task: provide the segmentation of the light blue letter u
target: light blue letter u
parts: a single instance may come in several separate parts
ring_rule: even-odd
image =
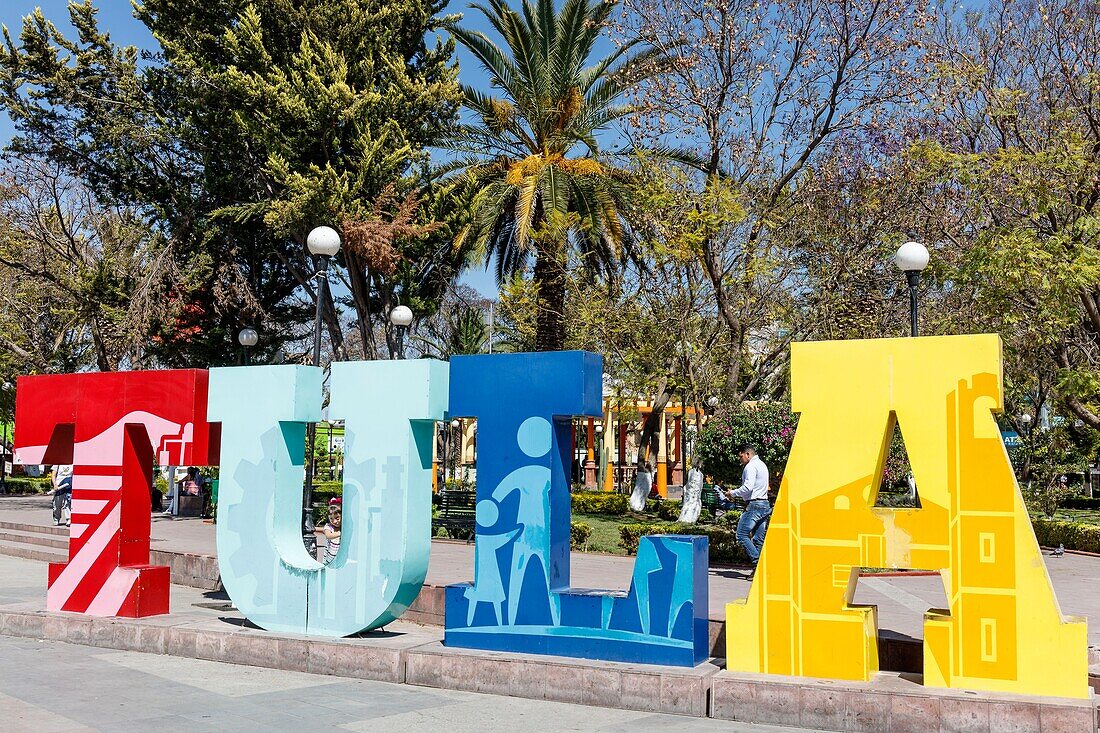
[[[432,441],[435,421],[444,418],[448,391],[448,365],[437,360],[341,362],[332,364],[330,416],[346,420],[341,547],[327,567],[308,555],[302,540],[305,427],[320,418],[322,371],[317,367],[285,366],[218,368],[210,370],[209,420],[222,423],[220,486],[217,513],[217,549],[222,582],[233,603],[250,621],[267,630],[337,637],[377,628],[399,617],[414,602],[426,575],[430,551]]]

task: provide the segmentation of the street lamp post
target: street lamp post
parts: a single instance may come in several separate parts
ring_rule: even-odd
[[[327,292],[328,277],[327,273],[330,260],[339,252],[341,245],[340,234],[334,229],[327,226],[319,226],[312,230],[307,237],[307,248],[311,254],[321,258],[321,265],[316,275],[318,280],[314,332],[313,366],[320,366],[321,327],[323,303]]]
[[[258,334],[256,330],[250,327],[246,327],[241,329],[238,335],[238,341],[243,348],[243,359],[245,367],[250,365],[250,348],[255,346],[258,342]]]
[[[405,335],[408,328],[413,321],[414,315],[411,309],[403,305],[399,305],[390,312],[390,320],[397,330],[397,358],[401,359],[405,359]]]
[[[316,276],[318,280],[314,328],[313,358],[312,362],[314,366],[320,366],[320,358],[323,306],[327,293],[329,261],[341,250],[341,239],[339,233],[330,226],[319,226],[310,231],[307,237],[306,245],[310,254],[321,259],[321,263]],[[311,423],[307,427],[307,439],[309,468],[306,474],[306,482],[303,500],[303,536],[307,546],[312,547],[315,540],[313,533],[314,527],[312,516],[312,494],[315,469],[315,424]]]
[[[458,473],[459,455],[462,449],[461,438],[462,440],[461,429],[461,421],[456,418],[450,422],[451,432],[451,440],[450,451],[454,456],[454,461],[451,472],[452,478],[457,481],[458,477]]]
[[[927,248],[919,242],[911,241],[900,246],[895,256],[895,263],[906,274],[910,297],[910,308],[911,336],[918,336],[918,326],[917,295],[921,272],[927,267],[929,260],[929,254]]]

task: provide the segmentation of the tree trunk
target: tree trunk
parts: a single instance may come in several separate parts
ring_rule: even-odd
[[[565,329],[564,306],[566,286],[564,269],[558,256],[559,247],[553,242],[541,242],[538,247],[534,276],[534,281],[537,288],[537,314],[536,351],[561,351],[565,345]]]
[[[322,315],[329,337],[332,350],[332,360],[336,361],[345,358],[344,349],[344,336],[339,317],[332,294],[332,285],[331,279],[325,289]]]
[[[1064,395],[1061,400],[1066,407],[1079,419],[1091,428],[1100,430],[1100,416],[1094,412],[1078,397],[1070,395]],[[1066,343],[1062,341],[1055,353],[1055,358],[1058,365],[1067,370],[1075,369],[1075,364],[1071,361]]]
[[[661,380],[656,392],[652,408],[643,423],[636,466],[641,469],[646,461],[646,448],[650,446],[661,424],[661,417],[671,397],[671,393],[668,389],[668,377],[664,376]],[[656,454],[653,460],[653,465],[656,465]],[[664,439],[663,435],[659,438]]]
[[[356,322],[365,359],[375,359],[377,354],[369,302],[370,284],[365,266],[353,252],[345,250],[345,256],[348,267],[348,278],[352,295],[353,304],[356,312]]]
[[[106,341],[100,327],[98,317],[93,316],[91,329],[98,370],[102,372],[111,372],[116,370],[112,365],[106,347]]]
[[[738,386],[742,367],[744,330],[741,320],[729,293],[726,289],[729,285],[727,281],[726,274],[721,265],[721,256],[714,248],[714,240],[707,240],[703,246],[702,263],[713,288],[719,315],[728,332],[731,344],[725,384],[723,390],[727,402],[732,404],[738,402]]]

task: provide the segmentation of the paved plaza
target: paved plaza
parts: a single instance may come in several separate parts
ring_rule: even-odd
[[[923,613],[928,609],[948,606],[939,576],[862,576],[857,587],[855,603],[877,605],[880,632],[912,639],[923,639]],[[1089,617],[1089,645],[1100,649],[1100,558],[1073,554],[1055,557],[1044,551],[1046,563],[1064,614]],[[155,514],[152,526],[151,549],[216,556],[215,525],[196,518],[170,519]],[[587,588],[625,589],[629,585],[635,558],[591,553],[573,552],[571,556],[571,580],[574,587]],[[434,540],[426,583],[440,586],[473,580],[474,543]],[[712,567],[709,572],[710,619],[722,621],[725,617],[725,603],[748,595],[750,580],[745,569],[734,567]],[[48,497],[0,497],[0,522],[52,525]],[[45,597],[45,573],[36,589],[40,599]]]
[[[192,733],[330,730],[370,733],[445,730],[451,733],[598,731],[633,733],[665,731],[745,733],[788,733],[794,729],[670,715],[653,714],[427,688],[224,664],[202,660],[112,650],[0,636],[0,731],[7,733],[72,733],[96,731],[122,733],[186,731]]]
[[[834,718],[855,713],[889,719],[890,730],[961,731],[948,721],[954,705],[964,707],[990,733],[1022,725],[1020,730],[1081,732],[1079,709],[1040,709],[1015,698],[975,702],[958,693],[933,693],[919,704],[936,706],[906,724],[906,701],[925,694],[912,674],[882,673],[870,684],[824,682],[779,689],[783,683],[734,677],[712,665],[689,671],[652,668],[636,667],[571,660],[526,662],[502,655],[479,662],[477,654],[440,648],[443,628],[399,620],[361,639],[328,640],[259,631],[236,610],[224,592],[173,584],[170,614],[106,624],[72,614],[44,615],[46,565],[44,561],[0,555],[0,731],[237,731],[315,728],[355,731],[632,731],[730,731],[734,733],[836,729]],[[856,602],[877,604],[882,634],[919,640],[923,611],[944,604],[942,586],[937,576],[871,576],[860,578]],[[1065,613],[1100,619],[1100,558],[1080,555],[1044,556]],[[202,520],[155,517],[152,528],[153,549],[204,555],[215,552],[215,526]],[[575,587],[626,587],[635,558],[574,552],[571,577]],[[438,540],[433,543],[428,583],[437,586],[472,578],[473,544]],[[743,568],[710,568],[710,617],[724,621],[724,603],[747,594],[750,584]],[[0,523],[43,526],[51,523],[43,498],[4,497],[0,499]],[[626,703],[627,692],[639,684],[652,687],[653,704]],[[784,699],[777,709],[764,714],[766,695]],[[704,695],[694,688],[693,674],[713,687]],[[718,719],[762,720],[796,729]],[[1098,647],[1097,623],[1091,623],[1090,645]],[[1013,713],[994,725],[994,709]],[[1060,725],[1058,714],[1077,722]],[[886,730],[875,725],[858,730]]]

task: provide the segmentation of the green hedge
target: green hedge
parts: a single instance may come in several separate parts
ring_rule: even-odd
[[[740,544],[736,541],[735,532],[736,516],[730,524],[711,526],[681,524],[673,522],[661,523],[637,523],[620,526],[620,545],[631,554],[636,554],[641,536],[659,534],[678,534],[707,536],[709,540],[709,556],[711,561],[730,563],[746,563],[748,558]],[[721,519],[725,520],[737,512],[729,512]]]
[[[629,497],[623,494],[607,492],[576,492],[571,495],[572,511],[586,514],[623,515],[629,511]]]
[[[1071,522],[1033,518],[1032,525],[1040,545],[1051,547],[1056,547],[1060,544],[1069,549],[1096,553],[1100,553],[1100,526]]]
[[[583,514],[591,514],[617,516],[623,516],[632,513],[629,506],[629,495],[607,492],[573,492],[571,496],[571,507],[573,512]],[[648,499],[646,503],[645,513],[656,514],[658,518],[668,521],[673,521],[678,518],[681,510],[681,501]]]
[[[25,476],[20,476],[14,477],[8,476],[5,480],[6,491],[10,494],[25,495],[29,495],[46,493],[52,491],[52,484],[49,478],[41,477],[38,478]]]
[[[586,523],[573,521],[570,526],[571,532],[571,548],[579,550],[587,550],[587,544],[592,534],[593,528]]]
[[[1100,510],[1100,498],[1094,497],[1071,497],[1064,500],[1059,504],[1061,508],[1071,509]]]

